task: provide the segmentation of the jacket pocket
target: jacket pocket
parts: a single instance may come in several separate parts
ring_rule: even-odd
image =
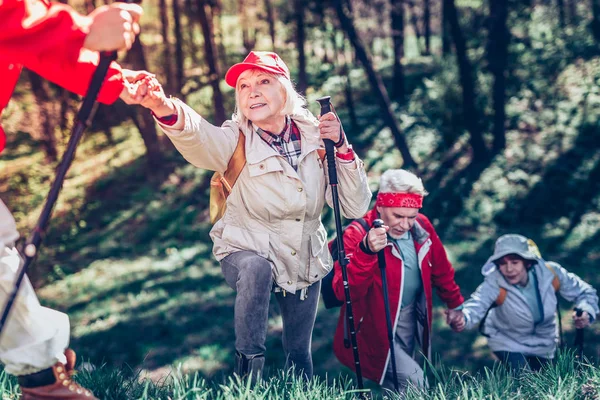
[[[310,235],[310,251],[311,251],[309,264],[308,277],[308,282],[313,283],[320,280],[331,270],[333,265],[327,246],[327,235],[325,229],[322,227]]]
[[[263,175],[269,173],[274,172],[283,171],[284,169],[281,164],[277,157],[269,157],[258,163],[252,164],[248,164],[248,171],[250,177],[255,177]]]
[[[226,242],[227,246],[232,248],[235,251],[247,250],[256,252],[259,255],[267,259],[269,255],[269,234],[264,232],[251,231],[232,225],[225,225],[222,234],[222,240]]]

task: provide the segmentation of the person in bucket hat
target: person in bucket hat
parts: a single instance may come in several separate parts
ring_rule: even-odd
[[[455,272],[446,254],[444,247],[431,222],[421,211],[424,197],[427,193],[420,178],[408,171],[401,169],[390,169],[381,174],[379,191],[375,205],[363,218],[370,227],[376,219],[381,219],[385,225],[365,232],[352,224],[344,233],[344,246],[349,257],[348,276],[359,349],[362,372],[365,377],[378,383],[387,389],[394,390],[394,380],[384,301],[384,289],[388,291],[396,369],[396,380],[402,394],[409,385],[424,387],[426,383],[423,370],[416,360],[416,344],[420,346],[424,355],[430,358],[433,314],[433,288],[448,308],[447,321],[462,320],[462,304],[464,300],[454,279]],[[334,351],[338,359],[349,368],[354,369],[353,350],[346,345],[347,325],[345,319],[345,305],[342,305],[334,340]],[[336,262],[333,286],[337,299],[344,299],[343,277],[340,265]],[[384,285],[378,263],[378,253],[383,250],[386,265],[387,289]]]
[[[574,326],[580,330],[590,325],[598,314],[598,297],[595,289],[576,275],[569,272],[558,263],[546,261],[542,258],[533,241],[519,234],[505,234],[496,240],[493,254],[488,259],[481,270],[485,280],[464,304],[464,311],[465,320],[451,325],[455,331],[473,328],[483,320],[482,333],[487,336],[490,349],[502,363],[517,372],[527,369],[536,371],[553,359],[557,346],[557,294],[570,302],[574,303],[576,308],[583,311],[581,316],[573,313]]]
[[[219,126],[212,125],[180,100],[166,97],[158,82],[151,83],[148,97],[141,104],[152,111],[162,129],[182,155],[196,167],[216,171],[225,175],[233,155],[242,142],[245,163],[228,197],[226,211],[209,233],[214,243],[213,254],[220,263],[227,284],[236,291],[234,314],[236,360],[235,371],[242,376],[250,373],[255,381],[260,375],[264,365],[265,342],[267,333],[270,297],[273,292],[281,310],[283,325],[282,338],[287,368],[294,365],[297,372],[308,378],[312,376],[311,338],[317,311],[321,280],[332,268],[331,257],[327,249],[327,234],[320,218],[325,203],[333,206],[326,162],[321,155],[324,138],[335,142],[341,213],[348,218],[360,218],[368,208],[371,195],[362,161],[354,154],[336,115],[330,112],[317,119],[305,107],[306,102],[294,89],[287,66],[275,52],[252,51],[242,62],[232,66],[225,75],[225,82],[235,89],[236,108],[232,119]]]
[[[130,48],[139,30],[138,21],[142,13],[141,6],[133,4],[116,4],[100,7],[87,16],[82,16],[67,5],[40,0],[0,0],[0,19],[2,26],[0,33],[0,114],[9,101],[22,68],[27,68],[73,92],[84,95],[98,63],[98,52]],[[0,359],[6,372],[17,376],[23,400],[78,400],[95,398],[91,392],[72,381],[75,363],[75,352],[67,348],[70,336],[68,315],[41,306],[29,280],[25,277],[0,338]],[[17,271],[23,261],[15,247],[19,235],[14,218],[0,199],[0,307],[4,308],[13,289]],[[114,62],[110,68],[98,97],[99,102],[110,104],[120,97],[127,102],[138,101],[142,96],[134,82],[150,74],[143,71],[137,72],[122,69]],[[0,126],[0,153],[7,142],[4,132]]]

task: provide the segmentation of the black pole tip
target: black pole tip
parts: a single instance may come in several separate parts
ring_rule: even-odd
[[[321,107],[322,106],[326,105],[330,103],[331,96],[324,96],[322,97],[317,99],[316,101],[320,103]]]
[[[376,219],[375,221],[374,219],[373,226],[375,228],[379,228],[383,226],[384,225],[384,221],[380,219]]]

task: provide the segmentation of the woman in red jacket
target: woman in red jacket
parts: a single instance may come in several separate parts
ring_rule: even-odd
[[[33,0],[0,0],[0,112],[7,105],[19,75],[22,65],[65,88],[81,95],[85,93],[99,60],[98,51],[111,51],[130,47],[139,28],[137,22],[142,12],[139,6],[131,4],[117,4],[101,7],[87,17],[80,15],[66,5]],[[95,398],[89,391],[71,381],[75,359],[75,353],[67,348],[69,340],[69,321],[65,314],[41,306],[29,281],[26,277],[0,339],[0,360],[5,366],[5,371],[18,376],[23,400],[79,400]],[[13,288],[16,273],[22,261],[14,245],[19,236],[14,219],[0,199],[0,308],[5,305]],[[143,96],[143,92],[138,93],[134,81],[150,74],[123,70],[113,62],[97,100],[110,104],[120,97],[129,103]],[[6,143],[4,133],[0,127],[0,152]]]
[[[448,321],[461,319],[463,298],[454,279],[454,270],[448,259],[442,243],[427,217],[419,213],[423,198],[427,194],[420,179],[410,172],[403,170],[388,170],[382,175],[375,208],[368,212],[364,218],[370,227],[377,218],[384,220],[384,227],[370,229],[367,233],[354,224],[344,233],[344,246],[349,258],[348,276],[362,372],[365,377],[377,382],[385,388],[393,389],[393,378],[390,360],[391,355],[387,331],[382,282],[378,261],[377,252],[383,250],[385,256],[393,338],[397,370],[397,379],[401,390],[405,390],[409,381],[418,386],[425,386],[425,380],[422,369],[414,359],[415,343],[419,343],[424,354],[429,358],[432,321],[432,290],[435,286],[438,294],[448,307]],[[339,360],[349,368],[354,369],[353,351],[348,344],[345,304],[341,310],[334,341],[334,351]],[[333,286],[338,299],[345,299],[341,267],[336,262]]]

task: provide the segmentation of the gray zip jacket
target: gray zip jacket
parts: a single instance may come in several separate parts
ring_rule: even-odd
[[[484,333],[489,335],[488,344],[492,351],[504,351],[522,353],[526,355],[553,358],[558,342],[556,312],[557,297],[552,283],[556,274],[560,282],[559,293],[562,297],[588,313],[595,319],[598,313],[598,297],[595,289],[576,275],[567,271],[557,263],[540,260],[533,266],[537,278],[538,288],[542,306],[542,321],[535,325],[531,310],[523,294],[514,286],[508,283],[493,263],[485,264],[482,270],[485,280],[464,304],[464,312],[467,330],[477,326],[499,295],[501,286],[508,292],[502,305],[491,309],[485,322]],[[553,272],[547,266],[552,268]]]

